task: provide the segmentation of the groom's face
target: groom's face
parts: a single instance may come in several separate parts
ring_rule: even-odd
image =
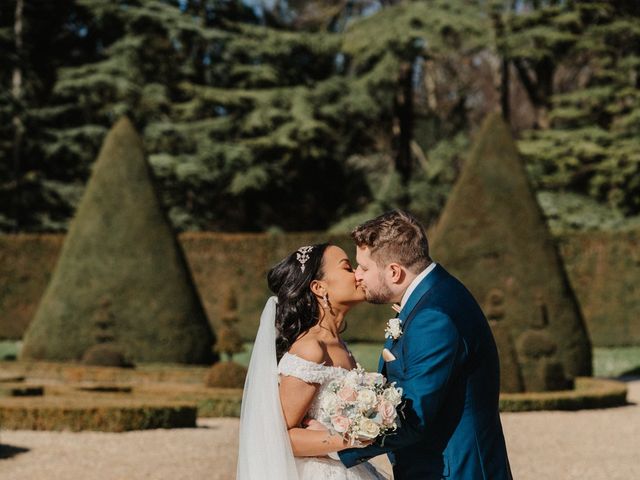
[[[382,304],[391,302],[393,297],[393,293],[386,281],[386,274],[385,270],[379,267],[375,260],[371,258],[370,250],[366,247],[357,247],[356,258],[358,266],[355,272],[355,276],[357,283],[365,289],[365,297],[368,302],[376,304]]]

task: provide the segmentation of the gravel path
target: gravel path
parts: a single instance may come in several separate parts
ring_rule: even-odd
[[[198,429],[157,430],[122,433],[3,431],[0,435],[0,480],[67,480],[80,479],[103,480],[232,480],[235,474],[236,448],[238,437],[238,419],[200,419]],[[507,413],[502,416],[514,477],[518,480],[558,479],[567,480],[627,480],[640,478],[640,379],[629,383],[629,406],[611,409],[574,412],[549,412]],[[378,459],[384,468],[385,459]]]

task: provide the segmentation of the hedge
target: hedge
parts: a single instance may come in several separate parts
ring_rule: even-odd
[[[0,363],[0,368],[8,379],[23,379],[27,377],[32,380],[51,380],[63,383],[84,383],[82,382],[109,384],[133,383],[138,384],[162,382],[193,384],[203,384],[210,368],[208,367],[158,364],[143,364],[134,369],[125,369],[113,367],[88,366],[79,364],[56,362],[37,362],[33,361],[21,362],[6,361]]]
[[[242,389],[213,388],[204,385],[211,368],[164,365],[143,365],[134,370],[105,367],[88,366],[49,362],[0,362],[0,369],[5,372],[5,378],[15,380],[12,382],[0,383],[0,394],[5,389],[24,387],[20,380],[26,378],[31,382],[41,381],[47,383],[46,392],[47,398],[57,398],[62,406],[66,399],[72,404],[79,399],[86,401],[97,399],[100,403],[107,400],[116,401],[126,399],[144,402],[164,401],[188,403],[197,407],[199,417],[236,417],[240,415]]]
[[[514,393],[500,395],[500,410],[506,412],[513,412],[547,410],[573,410],[606,408],[627,405],[627,386],[622,382],[606,379],[590,377],[576,377],[574,390],[548,392]]]
[[[8,382],[2,382],[0,385],[0,397],[27,397],[40,396],[44,395],[44,387],[40,385],[36,385],[19,382],[12,383]]]
[[[73,431],[92,430],[108,432],[119,432],[135,430],[162,428],[192,428],[196,426],[197,409],[194,405],[174,402],[102,399],[81,397],[77,399],[53,396],[28,398],[0,398],[0,423],[3,429],[18,430],[69,430]]]
[[[622,232],[597,232],[569,233],[556,237],[571,284],[576,294],[594,346],[613,346],[640,345],[640,251],[637,247],[640,242],[640,231]],[[238,300],[239,329],[245,340],[252,341],[256,331],[260,313],[269,294],[265,278],[268,267],[298,246],[324,239],[328,239],[340,245],[353,257],[353,248],[348,236],[330,236],[320,233],[275,235],[263,234],[231,234],[203,232],[182,234],[179,238],[184,250],[198,291],[212,326],[216,329],[224,308],[223,301],[228,291],[233,289]],[[18,234],[14,235],[0,235],[0,339],[20,339],[28,326],[49,279],[62,245],[63,235]],[[348,318],[347,340],[382,341],[385,322],[393,312],[384,308],[364,306],[354,309]]]
[[[185,375],[179,378],[188,382],[171,381],[157,381],[148,375],[122,370],[123,378],[117,378],[107,367],[109,383],[83,380],[79,382],[66,382],[60,372],[50,368],[35,369],[33,363],[30,370],[44,379],[43,372],[56,373],[55,377],[47,379],[46,397],[0,397],[0,425],[8,429],[59,430],[89,430],[120,431],[151,428],[166,428],[195,427],[195,417],[240,417],[242,389],[212,388],[203,385],[202,369],[193,367],[193,378]],[[626,404],[627,389],[624,383],[612,380],[578,376],[575,380],[575,390],[537,393],[500,394],[500,411],[513,412],[539,410],[572,410],[615,407]],[[95,367],[81,367],[92,371],[90,376],[96,377]],[[21,384],[6,383],[10,388]],[[200,382],[191,382],[198,377]]]

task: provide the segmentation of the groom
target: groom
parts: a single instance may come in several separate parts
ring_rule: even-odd
[[[379,364],[379,371],[403,389],[405,402],[400,418],[400,428],[394,433],[368,447],[338,452],[341,460],[348,468],[385,452],[392,462],[395,480],[426,480],[448,478],[459,480],[500,480],[512,478],[499,415],[499,366],[497,350],[488,322],[470,292],[441,266],[431,261],[425,231],[416,219],[405,212],[396,210],[384,214],[357,227],[351,234],[358,248],[356,279],[365,288],[367,301],[377,304],[396,302],[400,305],[399,328],[391,327]]]

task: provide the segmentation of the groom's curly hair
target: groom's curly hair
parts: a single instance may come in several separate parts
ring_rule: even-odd
[[[380,268],[394,262],[399,263],[414,273],[419,273],[427,267],[431,261],[429,254],[429,247],[425,230],[418,220],[408,212],[397,209],[385,213],[356,227],[350,235],[358,247],[370,249],[372,258]]]
[[[314,244],[308,253],[309,257],[304,263],[304,271],[297,257],[298,251],[294,251],[269,270],[267,277],[269,289],[276,295],[278,300],[276,310],[276,355],[278,362],[299,336],[317,324],[320,320],[320,309],[317,298],[310,289],[310,285],[313,280],[320,280],[324,277],[323,264],[323,255],[330,243]]]

